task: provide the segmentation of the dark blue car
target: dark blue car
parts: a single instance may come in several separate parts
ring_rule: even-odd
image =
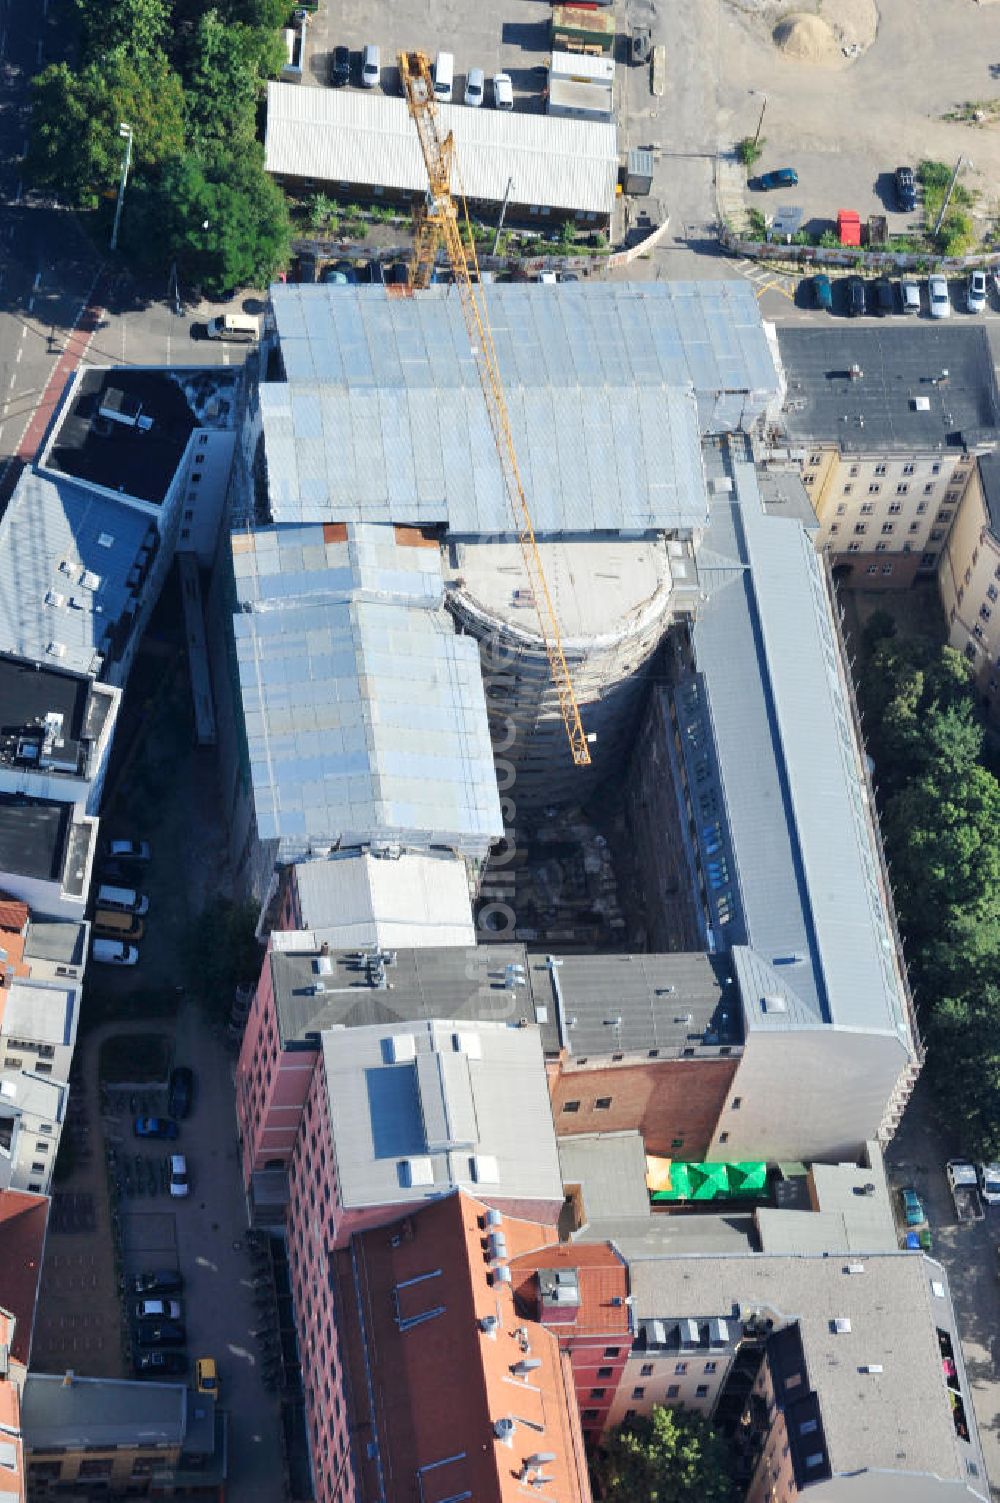
[[[798,176],[796,170],[791,168],[782,168],[761,175],[757,180],[757,185],[761,190],[768,191],[780,188],[795,187],[798,183]]]
[[[134,1133],[136,1137],[165,1140],[173,1140],[177,1139],[179,1131],[177,1122],[169,1118],[145,1117],[135,1117],[134,1122]]]

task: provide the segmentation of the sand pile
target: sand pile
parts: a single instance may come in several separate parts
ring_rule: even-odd
[[[827,64],[842,60],[841,46],[832,28],[821,16],[805,13],[795,13],[783,19],[774,29],[773,38],[776,45],[786,56],[797,61],[816,64]]]

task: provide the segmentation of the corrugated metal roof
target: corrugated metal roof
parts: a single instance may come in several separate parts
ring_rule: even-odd
[[[740,281],[697,284],[492,285],[484,289],[525,488],[538,534],[602,530],[686,529],[704,525],[706,510],[699,431],[718,431],[722,422],[753,422],[774,399],[778,380],[751,287]],[[496,534],[513,530],[501,473],[457,290],[437,285],[412,298],[390,299],[384,287],[280,286],[271,290],[287,383],[263,385],[261,399],[272,515],[277,522],[340,519],[446,522],[455,533]]]
[[[457,635],[440,605],[442,589],[438,551],[396,547],[391,529],[354,527],[347,542],[326,542],[322,527],[269,528],[236,540],[237,595],[244,607],[233,618],[258,829],[262,839],[278,838],[282,860],[300,859],[315,845],[362,845],[381,840],[414,849],[441,844],[481,856],[502,831],[477,644]]]
[[[733,491],[715,493],[706,541],[712,552],[747,566],[712,594],[694,629],[695,660],[705,682],[737,879],[738,899],[752,955],[734,953],[744,995],[749,1027],[785,1028],[810,1022],[888,1031],[908,1039],[905,1005],[893,963],[892,937],[877,880],[876,854],[867,820],[859,750],[851,728],[821,565],[807,534],[796,521],[765,514],[751,463],[732,464]],[[759,1006],[761,995],[777,992],[786,998],[786,1010]]]
[[[135,600],[126,581],[145,542],[156,530],[150,517],[57,475],[27,468],[21,476],[0,523],[0,650],[81,673],[96,672],[100,656],[108,652],[109,636],[126,607]]]
[[[441,129],[455,138],[456,160],[452,186],[470,199],[502,202],[511,178],[515,203],[609,216],[613,208],[618,168],[617,135],[613,122],[586,122],[554,119],[538,114],[437,105]],[[378,185],[395,191],[420,192],[427,188],[427,176],[416,131],[405,100],[374,92],[309,88],[272,81],[268,87],[265,165],[268,171],[287,177],[310,178],[329,183],[364,186]]]

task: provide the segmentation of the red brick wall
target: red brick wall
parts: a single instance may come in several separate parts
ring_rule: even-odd
[[[738,1065],[738,1056],[712,1059],[640,1061],[580,1068],[567,1061],[551,1086],[554,1121],[558,1135],[639,1130],[649,1152],[698,1160],[707,1150]],[[597,1108],[597,1100],[611,1098],[610,1108]],[[566,1110],[567,1103],[579,1102],[578,1110]]]

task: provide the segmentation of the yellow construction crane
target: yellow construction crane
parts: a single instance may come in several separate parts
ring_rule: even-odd
[[[460,297],[468,333],[471,340],[506,489],[533,594],[538,620],[574,763],[579,766],[590,765],[591,756],[562,643],[555,609],[544,571],[520,475],[506,401],[484,299],[474,243],[463,198],[462,209],[468,242],[462,237],[457,204],[450,188],[455,147],[451,133],[443,137],[438,123],[430,61],[425,53],[399,53],[398,63],[411,114],[416,126],[429,182],[428,197],[415,216],[414,248],[410,268],[410,289],[425,289],[430,283],[438,246],[444,247]]]

